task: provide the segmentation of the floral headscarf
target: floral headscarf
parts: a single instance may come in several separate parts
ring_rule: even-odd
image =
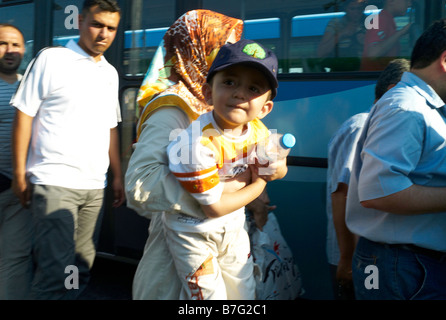
[[[183,109],[192,120],[196,119],[200,114],[210,111],[211,107],[206,104],[202,91],[202,87],[205,82],[208,71],[220,47],[225,44],[234,31],[237,42],[241,38],[243,27],[243,21],[208,10],[194,10],[186,13],[177,20],[166,32],[160,45],[157,50],[140,88],[137,98],[138,106],[143,109],[137,127],[137,137],[139,137],[142,125],[154,110],[167,105],[176,105]]]

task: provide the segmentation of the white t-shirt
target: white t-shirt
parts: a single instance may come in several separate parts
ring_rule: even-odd
[[[103,189],[106,185],[106,175],[109,165],[110,129],[114,128],[121,119],[118,94],[119,86],[119,78],[116,69],[103,58],[97,63],[74,42],[70,41],[66,48],[58,47],[45,49],[31,62],[15,96],[11,99],[11,104],[24,113],[34,118],[33,130],[27,164],[27,168],[32,184],[52,185],[76,189]]]

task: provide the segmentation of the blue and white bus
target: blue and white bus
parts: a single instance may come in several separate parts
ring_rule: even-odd
[[[381,70],[366,72],[351,68],[343,57],[331,57],[338,64],[336,69],[327,66],[317,54],[317,49],[329,20],[344,16],[343,6],[344,0],[282,0],[278,1],[262,0],[138,0],[122,1],[123,15],[118,35],[113,45],[106,54],[107,58],[120,72],[120,93],[123,121],[120,126],[122,164],[124,173],[131,155],[138,109],[135,100],[139,86],[160,41],[168,27],[181,15],[188,10],[201,8],[213,10],[245,21],[244,37],[257,40],[275,51],[279,59],[279,89],[273,112],[265,118],[266,125],[281,132],[289,132],[295,135],[297,142],[289,157],[289,172],[283,180],[271,182],[267,187],[272,203],[277,205],[275,213],[281,226],[281,230],[292,251],[301,272],[306,299],[333,299],[330,275],[326,255],[326,190],[327,144],[334,131],[350,116],[369,109],[374,99],[374,86]],[[77,37],[74,16],[82,6],[82,0],[48,0],[28,1],[0,0],[0,22],[12,23],[23,29],[27,42],[27,58],[23,66],[44,46],[65,44],[68,39]],[[103,219],[98,254],[104,256],[136,263],[141,256],[147,238],[149,221],[124,206],[115,209],[108,205]],[[400,39],[401,57],[409,58],[412,47],[417,37],[432,21],[446,16],[446,0],[412,0],[406,16],[396,18],[397,27],[402,28],[408,23],[413,23],[413,31]],[[375,14],[383,8],[383,0],[368,0],[369,9],[364,16]]]

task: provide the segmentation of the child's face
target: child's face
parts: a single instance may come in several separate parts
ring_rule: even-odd
[[[270,99],[271,89],[269,84],[263,73],[252,67],[241,65],[235,65],[218,72],[213,76],[212,85],[207,85],[204,92],[206,99],[209,104],[214,106],[214,118],[221,129],[232,129],[234,135],[240,135],[245,129],[245,124],[256,118],[260,119],[267,115],[272,109],[273,103]]]

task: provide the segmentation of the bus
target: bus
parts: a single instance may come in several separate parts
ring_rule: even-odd
[[[289,172],[284,179],[271,182],[267,187],[272,204],[278,205],[275,214],[281,227],[281,231],[291,250],[301,273],[305,293],[303,298],[315,300],[334,300],[326,251],[327,220],[326,205],[327,146],[332,135],[346,119],[355,114],[369,110],[374,99],[374,86],[381,70],[363,71],[354,62],[361,57],[344,57],[336,55],[328,59],[318,57],[318,46],[330,20],[344,17],[344,0],[282,0],[278,1],[262,0],[139,0],[118,1],[124,12],[115,42],[106,53],[106,59],[117,68],[120,76],[120,91],[122,122],[119,126],[123,172],[126,171],[135,138],[135,127],[138,116],[136,97],[139,87],[159,43],[168,27],[186,11],[194,9],[208,9],[244,20],[244,38],[256,40],[272,49],[279,58],[279,87],[273,111],[264,120],[266,125],[281,132],[291,132],[298,141],[288,157]],[[35,54],[44,47],[64,44],[78,35],[76,18],[82,6],[82,0],[40,0],[36,1],[0,0],[0,21],[14,24],[22,30],[26,38],[27,52],[22,66],[23,70]],[[135,263],[140,259],[147,238],[150,221],[125,206],[113,208],[108,200],[102,221],[98,252],[100,256]],[[418,36],[433,21],[446,16],[446,0],[412,0],[406,15],[395,19],[398,29],[412,23],[411,31],[400,39],[401,57],[410,58],[411,50]],[[365,21],[383,9],[384,0],[368,0],[364,15]]]

